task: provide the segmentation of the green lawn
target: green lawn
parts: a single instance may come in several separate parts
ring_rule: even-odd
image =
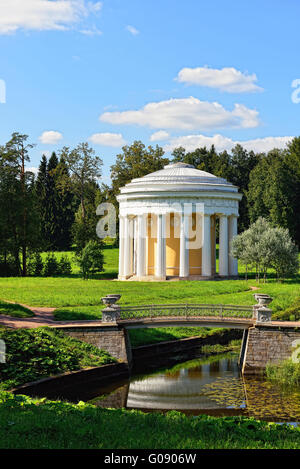
[[[97,408],[89,404],[80,403],[76,405],[63,402],[56,402],[36,400],[23,396],[14,396],[8,393],[0,393],[0,448],[11,449],[21,448],[74,449],[152,449],[188,449],[192,450],[197,448],[210,449],[260,449],[300,449],[300,428],[295,428],[284,425],[269,424],[249,418],[235,417],[217,418],[203,415],[198,417],[188,417],[183,414],[174,411],[167,414],[153,413],[146,414],[139,411],[129,411],[122,409],[105,409]]]
[[[216,303],[246,305],[251,305],[255,303],[250,286],[258,286],[260,291],[271,295],[274,299],[272,306],[275,312],[287,308],[300,294],[300,283],[291,281],[281,284],[273,281],[266,284],[257,285],[255,281],[234,280],[212,281],[149,282],[125,282],[106,280],[84,280],[72,277],[66,278],[54,277],[42,278],[19,278],[0,278],[0,299],[13,301],[31,306],[42,306],[64,308],[74,312],[89,311],[93,315],[102,308],[101,298],[107,294],[120,293],[122,297],[119,303],[131,305],[174,303]]]
[[[70,277],[26,278],[0,278],[0,300],[7,300],[31,306],[43,306],[57,308],[56,315],[57,320],[96,319],[101,318],[102,303],[100,298],[107,294],[120,293],[122,297],[119,303],[125,305],[130,305],[174,303],[215,303],[245,305],[251,305],[255,303],[250,287],[258,287],[260,292],[270,294],[274,299],[272,306],[273,311],[277,313],[286,309],[300,296],[300,279],[287,281],[281,284],[272,279],[265,284],[258,284],[253,278],[247,281],[243,280],[162,282],[120,282],[115,279],[117,274],[118,266],[118,248],[108,248],[104,250],[105,271],[96,278],[88,280],[82,280],[78,274],[78,268],[73,261],[72,265],[74,272]],[[70,259],[75,253],[54,253],[59,258],[63,255],[68,255]]]

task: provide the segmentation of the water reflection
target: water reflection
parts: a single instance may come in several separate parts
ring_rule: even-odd
[[[239,374],[238,368],[235,360],[226,360],[196,366],[192,364],[191,368],[188,361],[179,371],[177,368],[165,372],[161,372],[154,375],[141,378],[132,379],[129,388],[127,403],[128,408],[142,409],[194,411],[205,409],[219,408],[223,405],[220,405],[202,393],[203,386],[214,382],[217,377],[238,376]]]
[[[203,413],[220,416],[229,415],[245,415],[267,420],[282,422],[287,421],[300,422],[300,391],[284,391],[264,380],[254,379],[245,379],[240,376],[236,357],[216,358],[208,363],[200,360],[193,360],[150,375],[133,377],[130,382],[117,388],[115,392],[93,399],[92,403],[102,407],[121,407],[129,409],[137,409],[145,411],[163,411],[178,410],[187,414],[198,415]]]

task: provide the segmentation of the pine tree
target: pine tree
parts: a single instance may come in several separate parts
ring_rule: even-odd
[[[58,165],[58,159],[54,151],[48,161],[47,170],[47,181],[46,185],[47,197],[47,218],[45,227],[46,233],[46,239],[48,244],[47,249],[50,250],[57,250],[57,224],[58,206],[58,202],[57,191],[55,181],[55,170]]]
[[[37,206],[36,195],[34,183],[34,174],[25,169],[25,163],[31,161],[28,154],[33,145],[27,143],[28,136],[17,133],[13,133],[11,138],[4,147],[1,147],[1,179],[0,183],[1,201],[1,220],[0,229],[5,231],[4,259],[9,254],[14,260],[15,272],[26,277],[27,273],[28,253],[38,248],[40,244],[39,217]]]
[[[62,156],[55,170],[55,179],[57,194],[57,217],[56,221],[57,227],[56,244],[58,250],[69,250],[72,245],[72,227],[74,223],[76,208],[79,204],[79,200],[72,191],[72,184],[68,169],[63,157]]]
[[[38,205],[40,217],[40,224],[41,236],[44,246],[42,247],[48,248],[46,227],[47,225],[47,166],[47,159],[45,155],[43,155],[40,163],[35,185],[36,192],[38,200]]]

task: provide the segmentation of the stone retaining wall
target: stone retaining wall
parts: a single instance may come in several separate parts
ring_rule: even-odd
[[[23,394],[34,397],[39,396],[51,399],[75,397],[78,390],[82,385],[84,391],[84,389],[91,387],[100,388],[116,380],[129,379],[130,373],[127,363],[115,363],[98,367],[94,367],[72,372],[68,372],[40,380],[20,386],[11,391],[15,394]]]
[[[277,363],[289,358],[291,358],[293,351],[293,345],[296,341],[300,342],[300,330],[298,329],[271,328],[266,326],[257,326],[254,328],[250,328],[248,334],[242,370],[244,375],[260,374],[264,371],[268,363]]]
[[[100,349],[106,350],[111,356],[131,365],[132,357],[131,352],[131,348],[127,330],[117,326],[96,327],[94,326],[84,326],[82,327],[78,326],[56,327],[67,334],[75,338],[83,341],[95,346]]]
[[[231,340],[240,339],[242,338],[242,330],[228,329],[222,334],[217,334],[204,337],[194,337],[175,340],[142,346],[136,347],[132,349],[133,363],[135,368],[140,368],[147,361],[154,362],[157,358],[157,364],[161,365],[164,360],[176,355],[177,354],[190,354],[193,359],[197,354],[201,354],[201,350],[204,345],[217,345],[215,344],[227,345]]]

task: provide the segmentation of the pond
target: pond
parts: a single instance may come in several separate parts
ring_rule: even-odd
[[[108,388],[102,390],[96,398],[94,389],[92,399],[85,395],[83,400],[87,400],[93,404],[100,407],[135,409],[148,412],[156,411],[165,412],[172,410],[181,411],[188,415],[199,415],[204,413],[215,416],[244,415],[267,421],[296,423],[300,423],[300,389],[294,390],[284,390],[262,378],[246,378],[241,376],[237,363],[238,357],[231,354],[217,356],[187,361],[168,368],[146,374],[133,375],[130,381],[116,383]]]

